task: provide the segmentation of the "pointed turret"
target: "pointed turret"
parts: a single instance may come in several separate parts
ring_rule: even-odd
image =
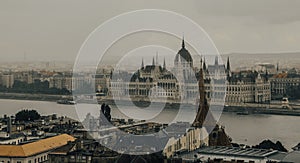
[[[153,56],[152,65],[153,67],[155,65],[155,61]]]
[[[163,68],[164,69],[166,69],[166,64],[165,59],[164,57]]]
[[[207,70],[205,58],[204,59],[203,66],[203,70],[206,71]]]
[[[145,68],[144,67],[144,62],[142,57],[141,69]]]
[[[228,72],[230,72],[231,71],[230,62],[229,56],[228,55],[227,62],[227,67],[226,67]]]
[[[268,73],[268,70],[266,68],[265,77],[266,81],[268,81],[268,75],[269,77]]]
[[[201,56],[200,63],[200,69],[202,67],[203,69],[203,61]]]
[[[216,65],[220,64],[218,62],[218,56],[216,54],[215,59],[215,65]]]

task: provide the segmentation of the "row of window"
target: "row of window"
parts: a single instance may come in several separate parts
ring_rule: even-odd
[[[28,160],[27,163],[38,163],[43,162],[47,160],[48,160],[48,156],[45,155],[40,157],[33,159],[35,160]],[[25,161],[24,161],[18,160],[20,161],[16,161],[16,163],[25,163]],[[0,162],[5,163],[10,163],[10,161],[4,162],[6,161],[1,160],[3,161],[0,161]]]

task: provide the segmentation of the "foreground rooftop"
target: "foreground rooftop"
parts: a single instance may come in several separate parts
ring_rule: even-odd
[[[55,136],[48,138],[43,139],[33,142],[21,145],[0,145],[0,157],[26,157],[30,156],[44,152],[52,150],[67,144],[70,141],[75,141],[75,138],[67,134],[63,134],[61,135]]]

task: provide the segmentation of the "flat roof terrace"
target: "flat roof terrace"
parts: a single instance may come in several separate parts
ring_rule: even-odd
[[[253,148],[247,148],[229,147],[221,147],[217,146],[215,147],[207,147],[201,148],[198,150],[197,151],[198,154],[207,154],[232,156],[247,157],[249,157],[254,158],[252,157],[261,158],[270,157],[270,156],[281,152],[274,150],[259,149]]]

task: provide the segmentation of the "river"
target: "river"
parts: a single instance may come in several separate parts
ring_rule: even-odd
[[[300,117],[294,116],[272,115],[237,115],[233,113],[223,113],[219,120],[219,124],[226,127],[224,128],[228,134],[233,140],[233,142],[246,144],[251,145],[255,145],[266,139],[269,139],[273,141],[280,141],[289,151],[294,146],[300,142]],[[1,111],[0,115],[3,117],[4,114],[11,115],[15,114],[18,111],[25,108],[33,108],[37,110],[40,114],[44,115],[56,113],[60,116],[67,116],[76,119],[82,119],[88,111],[84,110],[83,112],[79,111],[77,115],[76,107],[84,105],[84,108],[93,108],[94,104],[89,104],[65,105],[57,104],[56,102],[40,101],[12,100],[0,99],[0,103]],[[162,112],[156,119],[157,121],[168,122],[174,118],[177,114],[176,110],[169,109]],[[112,117],[119,118],[126,118],[126,116],[122,113],[115,106],[111,106],[112,108]],[[183,118],[190,118],[193,111],[191,108],[187,113],[184,113]],[[94,113],[92,114],[97,114],[98,110],[94,109]],[[136,112],[135,110],[131,110],[131,112]]]

